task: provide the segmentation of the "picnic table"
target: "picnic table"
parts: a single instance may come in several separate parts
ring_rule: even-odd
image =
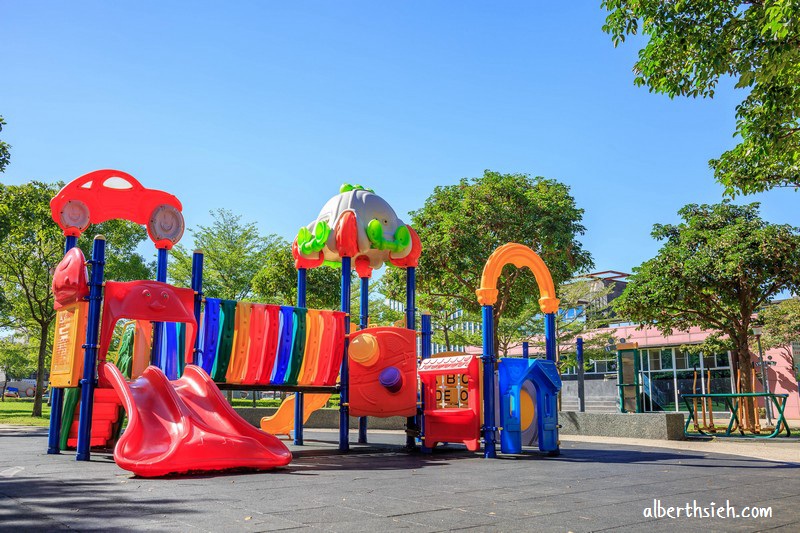
[[[784,415],[784,411],[789,395],[762,392],[760,393],[718,393],[696,394],[683,394],[682,397],[687,407],[689,414],[683,433],[688,436],[693,435],[688,432],[690,424],[694,421],[699,434],[706,436],[713,436],[700,429],[696,411],[691,400],[696,399],[715,399],[722,400],[731,415],[727,429],[723,435],[714,434],[714,436],[730,437],[735,422],[740,436],[746,436],[743,425],[738,416],[738,412],[741,401],[747,398],[765,398],[773,403],[778,412],[775,428],[770,435],[752,435],[752,438],[774,438],[782,432],[781,427],[785,428],[786,436],[792,436]]]

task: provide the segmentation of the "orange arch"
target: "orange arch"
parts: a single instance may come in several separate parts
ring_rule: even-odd
[[[478,301],[481,305],[494,305],[497,300],[498,294],[496,283],[505,265],[512,264],[518,268],[527,267],[533,272],[540,291],[539,305],[543,313],[554,313],[558,310],[559,300],[555,295],[555,287],[549,270],[541,258],[531,248],[515,243],[508,243],[497,248],[490,256],[483,270],[480,288],[476,290]]]

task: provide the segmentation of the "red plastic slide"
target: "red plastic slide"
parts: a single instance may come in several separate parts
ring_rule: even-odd
[[[114,451],[114,457],[118,466],[139,476],[152,477],[175,473],[222,470],[236,468],[270,469],[288,464],[292,458],[291,452],[278,438],[257,429],[238,416],[206,373],[196,365],[187,365],[181,378],[171,383],[159,368],[150,365],[138,379],[129,383],[113,364],[102,363],[99,370],[101,379],[110,383],[122,400],[128,415],[128,424]]]

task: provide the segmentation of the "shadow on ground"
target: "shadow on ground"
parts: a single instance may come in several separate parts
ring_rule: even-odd
[[[12,528],[19,531],[65,529],[70,528],[70,522],[62,518],[58,522],[47,517],[54,516],[88,516],[101,519],[105,517],[119,521],[134,523],[142,518],[142,510],[147,508],[147,514],[166,514],[175,513],[190,514],[195,512],[186,506],[186,499],[147,498],[139,494],[131,494],[128,488],[118,489],[106,479],[88,480],[64,479],[45,479],[20,476],[0,480],[0,529]],[[134,482],[129,479],[121,479],[120,484]]]

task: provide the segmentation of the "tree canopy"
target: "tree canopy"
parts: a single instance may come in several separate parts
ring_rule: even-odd
[[[290,243],[283,238],[277,237],[272,245],[265,253],[261,263],[261,267],[255,275],[252,281],[253,293],[258,300],[268,303],[287,305],[297,305],[297,272],[295,268]],[[307,270],[307,306],[311,308],[324,309],[338,309],[340,305],[340,270],[325,266]]]
[[[211,210],[212,222],[210,226],[201,226],[196,230],[191,230],[195,248],[204,251],[203,292],[209,296],[235,300],[245,300],[253,295],[252,280],[261,268],[262,263],[270,250],[279,245],[278,237],[274,235],[262,236],[254,222],[242,223],[242,217],[226,209]],[[169,267],[170,277],[179,285],[190,286],[191,278],[192,253],[179,243],[174,247]]]
[[[739,206],[727,202],[711,205],[687,205],[678,211],[683,221],[676,225],[655,225],[651,235],[663,244],[656,257],[636,267],[623,294],[612,303],[614,308],[622,317],[647,326],[652,324],[668,335],[674,330],[683,331],[696,326],[715,332],[711,342],[722,343],[733,352],[740,372],[740,391],[751,391],[751,355],[748,345],[752,324],[752,316],[772,298],[783,290],[797,290],[800,280],[800,234],[795,227],[768,223],[759,217],[759,203]]]
[[[586,231],[582,224],[583,210],[578,208],[566,185],[551,179],[520,174],[503,174],[487,170],[481,177],[461,180],[458,184],[436,187],[421,209],[411,213],[411,224],[419,235],[423,250],[417,271],[419,308],[437,311],[439,306],[448,306],[450,313],[459,309],[474,313],[480,311],[474,290],[479,288],[482,271],[489,256],[497,247],[510,242],[516,242],[530,247],[539,254],[549,268],[556,285],[593,266],[591,257],[577,238]],[[516,316],[530,303],[539,299],[539,291],[535,278],[529,270],[507,267],[496,284],[500,294],[494,307],[496,329],[500,316]],[[388,296],[401,300],[405,289],[403,273],[397,269],[389,269],[385,276]]]
[[[17,341],[10,338],[2,338],[0,341],[0,369],[5,375],[5,380],[0,391],[0,400],[5,401],[5,392],[7,384],[12,378],[20,379],[29,376],[36,368],[36,349],[29,344]]]
[[[10,162],[10,146],[4,141],[0,140],[0,173],[4,172],[5,168],[7,167]],[[0,131],[2,133],[3,127],[6,123],[3,117],[0,115]]]
[[[0,185],[0,245],[0,291],[4,299],[0,312],[0,323],[24,334],[38,343],[37,370],[37,385],[32,416],[41,416],[41,409],[44,371],[49,352],[49,329],[55,317],[50,274],[63,256],[64,241],[60,230],[50,217],[49,201],[58,191],[57,186],[34,181],[23,185]]]
[[[115,219],[98,224],[90,226],[81,237],[78,242],[86,257],[90,259],[93,240],[96,235],[104,235],[106,239],[106,262],[104,268],[104,275],[105,279],[117,281],[126,281],[150,279],[154,279],[155,265],[153,261],[148,262],[138,251],[139,246],[143,241],[149,240],[144,226],[123,220]]]
[[[641,33],[649,37],[634,66],[635,84],[669,96],[713,97],[720,80],[729,76],[746,95],[736,109],[736,134],[739,144],[709,162],[717,180],[724,185],[729,195],[754,193],[781,186],[800,187],[800,4],[795,0],[765,0],[738,2],[726,0],[699,0],[672,2],[660,0],[602,0],[602,6],[609,11],[603,30],[610,34],[616,46],[625,41],[626,36]]]
[[[764,349],[778,348],[787,356],[793,356],[792,343],[800,341],[800,298],[793,297],[766,307],[758,312],[758,319],[763,327],[762,343]]]

